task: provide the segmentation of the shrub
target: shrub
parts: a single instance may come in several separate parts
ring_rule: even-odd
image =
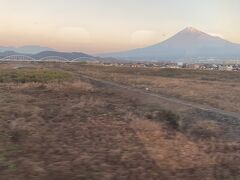
[[[9,135],[10,140],[15,143],[18,143],[22,140],[27,136],[28,132],[24,130],[15,129],[11,131]]]
[[[158,118],[163,120],[171,127],[175,129],[178,129],[179,127],[179,119],[180,119],[178,115],[175,113],[171,111],[167,110],[162,110],[157,113],[158,117]]]
[[[152,119],[157,121],[161,121],[165,122],[168,126],[174,129],[178,129],[179,127],[179,121],[180,117],[175,113],[171,111],[167,110],[160,110],[158,111],[157,111],[153,113],[150,114],[148,113],[147,112],[146,116],[148,119]]]

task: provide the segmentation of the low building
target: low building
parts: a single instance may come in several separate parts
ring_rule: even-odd
[[[188,64],[187,63],[186,68],[193,69],[199,69],[200,67],[200,65],[198,64]]]
[[[219,65],[218,68],[218,70],[223,71],[233,71],[233,66],[231,65]]]

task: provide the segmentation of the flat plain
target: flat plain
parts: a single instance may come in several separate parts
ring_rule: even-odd
[[[226,72],[141,68],[108,67],[96,65],[88,65],[80,63],[2,63],[0,67],[0,179],[7,180],[43,179],[47,180],[112,179],[150,179],[157,180],[164,179],[181,180],[204,179],[208,180],[229,179],[238,180],[240,176],[240,98],[240,75],[236,72]]]

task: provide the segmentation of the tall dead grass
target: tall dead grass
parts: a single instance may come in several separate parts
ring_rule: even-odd
[[[139,138],[141,139],[152,158],[156,160],[159,164],[159,166],[165,169],[170,169],[174,170],[179,169],[185,169],[204,166],[207,167],[207,166],[215,164],[214,160],[212,159],[205,153],[199,148],[198,144],[193,142],[186,137],[182,133],[176,132],[174,136],[169,136],[168,131],[159,123],[143,119],[134,119],[131,123],[131,127],[135,130]]]
[[[57,91],[67,91],[71,90],[88,91],[93,91],[94,89],[94,88],[90,83],[84,82],[79,80],[79,81],[68,82],[64,82],[58,83],[60,82],[42,83],[36,83],[32,82],[20,84],[12,83],[8,83],[3,85],[5,88],[13,90],[33,89],[43,89]]]

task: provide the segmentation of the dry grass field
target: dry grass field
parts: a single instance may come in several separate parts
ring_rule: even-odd
[[[207,105],[232,112],[240,112],[240,76],[239,72],[232,72],[210,71],[189,70],[175,69],[162,69],[140,68],[114,67],[94,66],[80,66],[82,67],[80,71],[91,76],[107,80],[110,80],[119,83],[132,86],[143,89],[147,88],[151,91],[172,97],[176,97],[180,99]]]
[[[90,75],[96,77],[142,88],[149,87],[151,91],[162,93],[169,96],[174,96],[186,100],[202,103],[231,111],[239,112],[239,79],[220,75],[219,80],[211,79],[219,77],[215,75],[208,75],[211,80],[198,76],[187,75],[178,79],[178,73],[172,77],[167,77],[150,71],[142,70],[136,71],[132,70],[101,67],[78,64],[50,63],[34,63],[30,64],[9,63],[0,65],[0,180],[24,180],[28,179],[41,180],[126,180],[169,180],[218,180],[222,179],[236,180],[240,179],[240,147],[239,136],[232,140],[227,135],[231,128],[236,128],[230,125],[213,120],[209,117],[203,118],[194,113],[188,116],[187,112],[196,113],[192,110],[158,101],[143,95],[137,95],[133,92],[105,86],[99,82],[84,80],[78,73]],[[227,83],[225,78],[230,78]]]

